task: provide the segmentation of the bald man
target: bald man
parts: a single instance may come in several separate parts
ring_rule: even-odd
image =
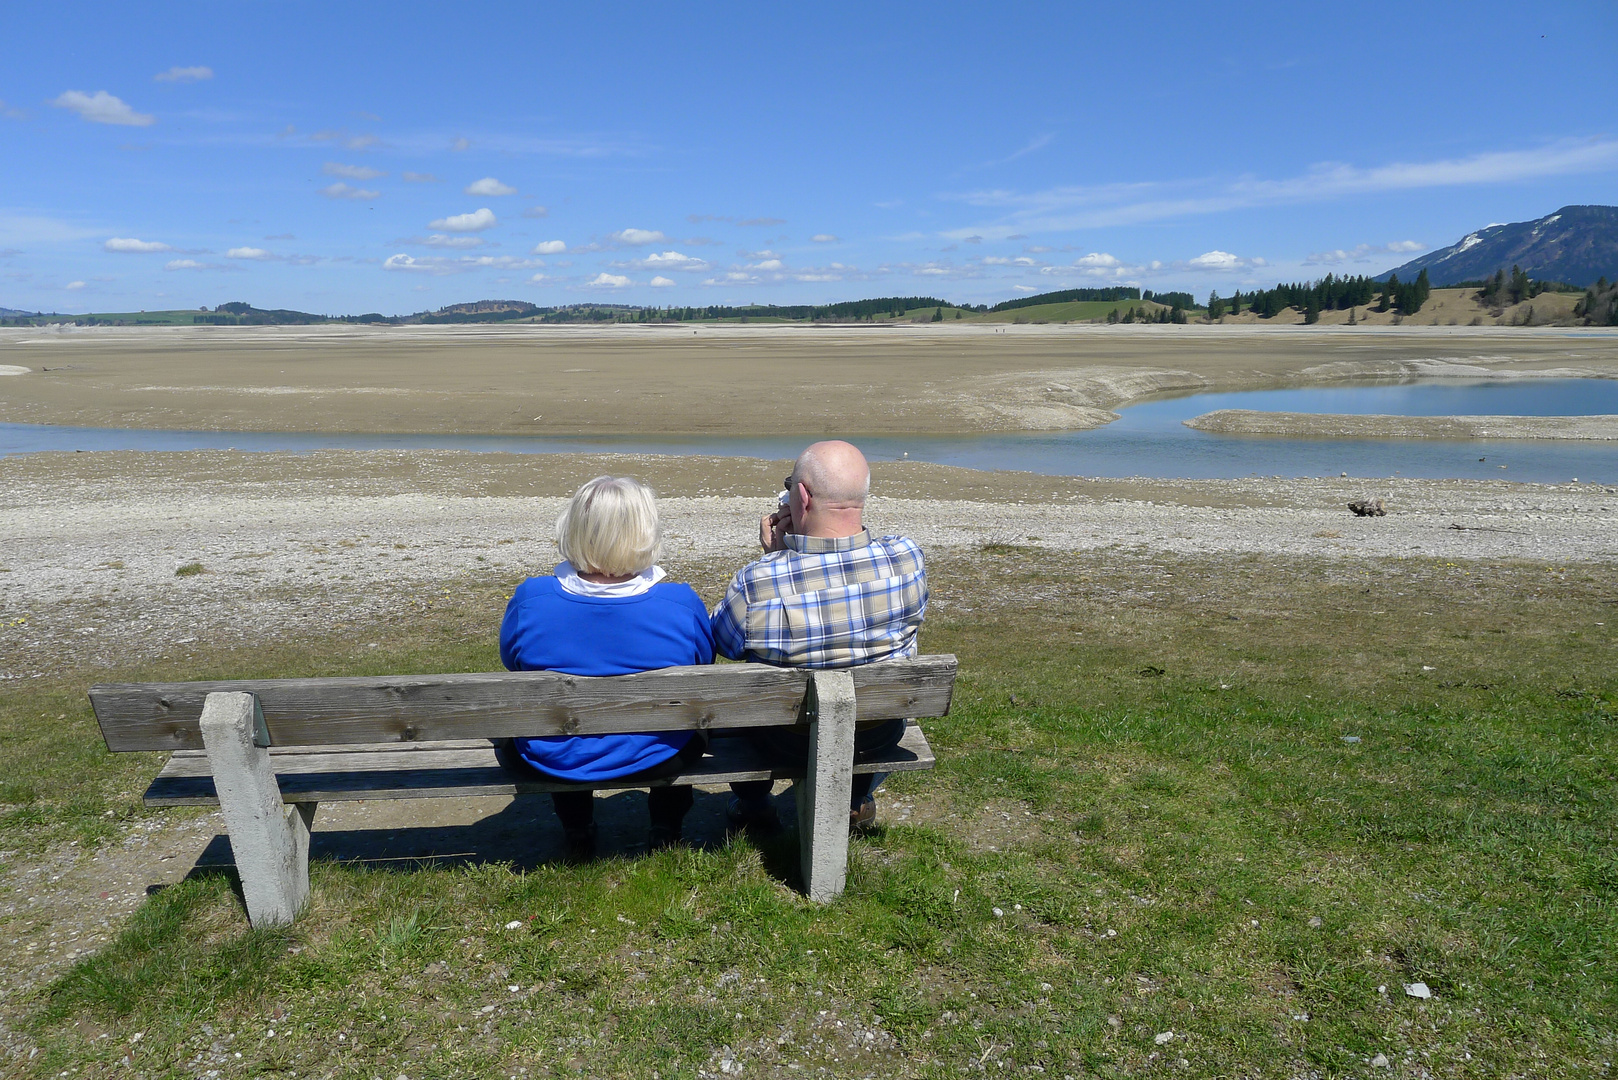
[[[862,520],[871,474],[862,452],[845,441],[815,442],[800,454],[786,483],[786,504],[760,521],[761,557],[738,572],[711,620],[717,651],[728,658],[792,667],[840,668],[917,655],[917,632],[924,617],[928,595],[922,552],[912,540],[897,536],[871,537]],[[778,822],[767,781],[737,783],[730,816],[733,826],[766,831]],[[894,746],[905,730],[902,719],[863,726],[856,732],[856,755],[877,754]],[[855,775],[850,818],[852,827],[867,826],[875,821],[874,789],[883,775]],[[760,729],[755,737],[773,752],[806,757],[807,738],[788,729]]]

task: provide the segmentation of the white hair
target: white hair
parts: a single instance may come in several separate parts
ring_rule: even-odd
[[[596,573],[617,576],[637,574],[650,568],[657,560],[662,540],[655,492],[634,478],[601,476],[582,484],[556,522],[555,534],[560,553],[581,573]]]

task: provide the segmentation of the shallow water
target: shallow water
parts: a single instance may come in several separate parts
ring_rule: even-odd
[[[1389,383],[1187,395],[1144,402],[1118,410],[1120,420],[1094,431],[929,437],[869,437],[856,440],[873,460],[909,459],[977,469],[1011,469],[1053,475],[1232,478],[1261,475],[1510,479],[1539,482],[1618,482],[1618,444],[1544,440],[1320,439],[1214,434],[1185,428],[1181,421],[1218,409],[1351,414],[1434,415],[1618,415],[1618,379]],[[445,449],[516,453],[642,453],[791,458],[806,438],[536,438],[465,435],[395,435],[205,432],[0,424],[0,457],[51,450],[171,450],[216,449],[307,452],[320,449]]]

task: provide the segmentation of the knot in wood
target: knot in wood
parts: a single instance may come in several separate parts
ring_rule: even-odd
[[[413,726],[406,726],[400,732],[401,741],[416,741],[419,737],[419,731]]]

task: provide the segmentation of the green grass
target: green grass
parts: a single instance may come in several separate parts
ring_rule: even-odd
[[[978,321],[1001,323],[1025,323],[1105,320],[1109,312],[1116,309],[1121,318],[1131,307],[1151,314],[1167,306],[1151,301],[1138,300],[1132,301],[1124,300],[1115,302],[1097,301],[1077,301],[1062,303],[1037,305],[977,316]]]
[[[963,666],[952,716],[928,724],[940,767],[888,782],[882,831],[854,842],[848,893],[829,909],[809,905],[791,889],[792,839],[520,872],[501,865],[405,870],[317,864],[311,910],[291,929],[249,932],[226,877],[202,876],[154,895],[107,947],[22,1003],[15,1019],[43,1049],[25,1075],[112,1073],[127,1052],[134,1075],[445,1076],[720,1076],[727,1052],[751,1075],[1135,1075],[1163,1070],[1202,1076],[1384,1075],[1366,1063],[1382,1053],[1401,1075],[1601,1075],[1617,1049],[1611,943],[1618,934],[1618,695],[1612,631],[1618,572],[1605,568],[1391,562],[1059,556],[1002,543],[970,559],[938,560],[924,650],[958,652]],[[40,822],[0,824],[0,847],[27,851],[68,836],[92,844],[118,827],[86,824],[156,770],[99,753],[70,679],[0,697],[0,774]],[[285,644],[130,678],[489,668],[497,588],[468,586],[450,605],[402,617],[389,656],[341,641]],[[1434,990],[1425,1003],[1403,993],[1415,980]]]

